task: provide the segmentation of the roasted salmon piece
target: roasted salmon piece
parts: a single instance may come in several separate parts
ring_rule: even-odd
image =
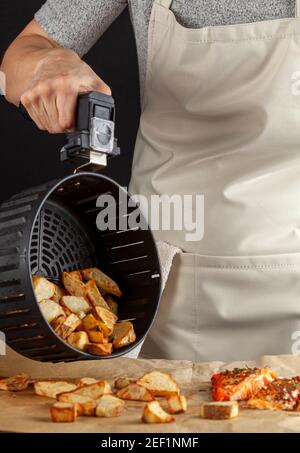
[[[277,378],[266,387],[262,389],[253,397],[245,403],[245,407],[256,409],[280,410],[287,411],[300,411],[300,380],[299,376],[294,378]]]
[[[212,397],[214,401],[226,401],[247,400],[251,398],[259,392],[263,388],[277,377],[269,368],[265,368],[261,369],[257,368],[250,368],[246,367],[244,368],[236,368],[232,370],[226,370],[217,374],[214,374],[211,379],[212,387]]]

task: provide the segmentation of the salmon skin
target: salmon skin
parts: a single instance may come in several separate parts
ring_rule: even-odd
[[[266,387],[260,390],[256,395],[246,402],[245,407],[254,409],[269,410],[298,411],[300,411],[300,377],[296,377],[292,378],[277,378]]]
[[[212,399],[215,401],[228,401],[247,400],[251,398],[259,392],[263,388],[271,382],[277,377],[269,368],[265,368],[261,369],[257,368],[236,368],[232,370],[226,370],[217,374],[215,374],[211,377],[212,389]]]

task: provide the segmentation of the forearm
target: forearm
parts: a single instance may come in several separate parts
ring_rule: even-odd
[[[1,66],[1,71],[5,72],[6,80],[6,99],[16,105],[19,104],[21,96],[27,89],[32,81],[33,74],[35,73],[40,62],[59,47],[42,36],[36,35],[21,35],[14,41],[5,53]]]

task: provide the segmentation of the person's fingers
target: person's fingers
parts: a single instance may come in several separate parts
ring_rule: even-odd
[[[58,122],[61,129],[66,132],[71,132],[75,130],[76,124],[76,110],[78,98],[78,94],[77,90],[73,89],[67,93],[62,93],[58,95],[56,99],[56,103],[58,114]]]
[[[28,114],[31,118],[36,124],[39,129],[43,130],[47,130],[47,127],[46,122],[44,116],[39,110],[37,103],[37,98],[31,93],[25,93],[21,98],[21,102]]]

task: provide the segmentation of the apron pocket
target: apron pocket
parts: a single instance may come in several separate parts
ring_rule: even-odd
[[[195,255],[195,282],[197,331],[197,361],[213,360],[229,361],[234,360],[249,360],[262,355],[292,354],[295,350],[295,340],[300,329],[300,253],[292,254],[243,257],[219,257]]]

